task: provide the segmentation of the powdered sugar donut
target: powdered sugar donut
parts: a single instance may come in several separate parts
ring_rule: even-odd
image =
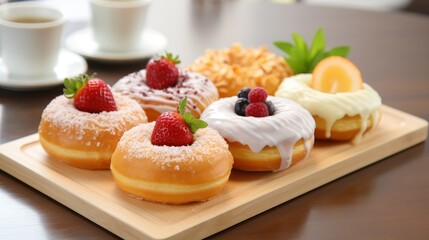
[[[192,145],[186,146],[157,146],[152,144],[150,139],[155,122],[142,124],[125,133],[112,156],[111,170],[117,184],[121,189],[139,198],[151,201],[176,204],[206,200],[220,192],[228,181],[233,162],[231,154],[225,141],[215,130],[208,128],[199,129],[194,135],[194,141]]]
[[[110,165],[110,158],[124,132],[141,123],[147,123],[147,117],[138,103],[127,97],[114,93],[114,97],[118,110],[116,111],[96,113],[89,113],[77,110],[73,104],[73,100],[67,99],[62,95],[57,97],[50,102],[43,112],[38,130],[40,143],[47,153],[55,158],[75,167],[90,169],[108,169]]]
[[[149,88],[146,83],[146,70],[142,70],[128,75],[120,79],[112,88],[112,90],[121,94],[129,97],[139,102],[146,113],[149,121],[154,121],[162,112],[175,111],[177,108],[177,103],[187,95],[188,101],[187,110],[191,112],[191,114],[198,118],[202,112],[211,102],[216,101],[219,97],[217,89],[212,82],[201,74],[181,69],[179,69],[179,77],[176,86],[160,89]]]

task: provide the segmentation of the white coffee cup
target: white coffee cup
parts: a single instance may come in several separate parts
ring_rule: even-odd
[[[0,55],[4,65],[10,75],[21,76],[39,76],[49,74],[53,72],[58,59],[61,46],[62,31],[66,21],[64,14],[59,10],[53,7],[36,2],[18,2],[14,3],[8,3],[0,5]]]
[[[138,49],[141,43],[142,34],[145,27],[146,15],[148,8],[152,0],[90,0],[92,17],[92,26],[95,39],[101,49],[106,51],[119,52],[123,52]]]

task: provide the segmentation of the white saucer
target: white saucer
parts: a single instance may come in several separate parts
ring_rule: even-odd
[[[28,76],[30,77],[14,76],[9,74],[7,69],[2,60],[0,58],[0,87],[5,89],[20,90],[31,90],[50,87],[51,86],[59,85],[63,84],[64,78],[71,77],[87,72],[87,64],[84,58],[76,54],[69,51],[62,49],[59,55],[58,62],[53,72],[45,75],[39,76]]]
[[[164,50],[167,44],[167,40],[165,36],[158,32],[154,30],[150,29],[146,29],[143,33],[141,37],[141,46],[139,49],[125,52],[111,52],[105,51],[99,48],[98,43],[94,39],[92,30],[88,27],[77,31],[68,36],[66,40],[66,45],[68,49],[83,56],[88,59],[103,61],[125,61],[138,60],[148,58]]]

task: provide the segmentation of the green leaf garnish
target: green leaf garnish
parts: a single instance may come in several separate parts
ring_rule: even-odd
[[[346,57],[350,50],[350,46],[341,46],[333,48],[327,51],[325,50],[326,44],[325,36],[323,28],[319,28],[315,34],[312,41],[311,46],[308,46],[303,37],[297,33],[293,33],[292,37],[293,39],[293,43],[289,42],[279,41],[275,41],[273,44],[278,48],[283,51],[286,55],[284,58],[295,74],[304,73],[311,73],[316,65],[325,58],[329,56],[339,56]]]
[[[196,118],[189,112],[185,112],[186,105],[187,101],[187,97],[184,97],[179,103],[178,109],[178,113],[183,117],[186,123],[190,129],[193,134],[198,130],[198,129],[207,127],[209,125],[204,121]]]
[[[161,58],[165,58],[172,62],[173,64],[177,64],[176,65],[181,63],[181,61],[179,57],[179,55],[174,56],[172,53],[165,51],[165,55],[162,55]]]
[[[64,80],[64,84],[65,88],[63,90],[65,97],[70,98],[74,98],[74,97],[79,90],[91,79],[96,76],[95,72],[94,74],[90,75],[85,74],[81,74],[75,77],[71,78],[65,78]]]

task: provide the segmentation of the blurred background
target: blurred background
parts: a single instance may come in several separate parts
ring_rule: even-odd
[[[270,1],[285,4],[301,4],[333,6],[365,9],[377,11],[403,11],[429,15],[429,0],[229,0],[232,1]],[[51,2],[57,5],[61,6],[69,11],[72,18],[78,18],[82,20],[81,18],[88,18],[89,11],[87,1],[89,0],[35,0],[38,1]],[[0,0],[0,3],[11,2],[25,1],[27,0]],[[193,0],[196,1],[221,1],[219,0]]]

